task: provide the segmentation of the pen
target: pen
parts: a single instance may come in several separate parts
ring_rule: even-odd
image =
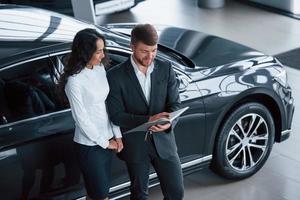
[[[145,135],[144,141],[145,140],[146,141],[148,137],[149,134],[152,134],[152,131],[150,130],[148,130]]]

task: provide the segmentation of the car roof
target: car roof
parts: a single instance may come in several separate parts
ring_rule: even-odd
[[[40,53],[57,48],[67,43],[70,45],[76,33],[85,28],[94,28],[101,32],[95,25],[80,21],[68,16],[57,13],[54,12],[32,7],[7,4],[0,4],[0,69],[5,63],[9,63],[9,60],[21,58],[25,55],[31,56],[33,51],[34,53],[40,52]]]

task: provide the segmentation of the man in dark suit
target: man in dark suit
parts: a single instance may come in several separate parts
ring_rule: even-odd
[[[158,36],[154,27],[149,24],[141,24],[136,26],[131,33],[131,46],[133,53],[131,57],[125,62],[115,67],[109,71],[107,75],[110,86],[110,92],[107,100],[108,112],[113,123],[120,126],[122,133],[144,123],[168,116],[170,112],[178,110],[180,106],[180,102],[177,83],[174,72],[170,63],[156,59]],[[170,200],[183,200],[184,190],[182,173],[173,130],[173,126],[169,123],[164,125],[157,125],[149,128],[152,133],[145,137],[145,133],[141,132],[131,133],[123,135],[123,140],[124,148],[119,157],[126,162],[131,182],[131,199],[138,200],[143,200],[148,198],[148,184],[150,164],[154,167],[159,179],[164,198]]]

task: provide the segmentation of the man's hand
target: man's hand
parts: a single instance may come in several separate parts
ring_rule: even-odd
[[[168,127],[169,129],[171,125],[172,124],[168,123],[163,125],[159,125],[151,126],[149,129],[150,131],[155,132],[160,132],[168,129]],[[153,121],[157,120],[161,118],[167,118],[168,120],[169,116],[169,113],[167,112],[162,112],[160,113],[159,113],[150,117],[148,121],[150,122]]]
[[[149,129],[150,131],[155,132],[160,132],[168,129],[172,126],[170,125],[172,124],[168,123],[163,125],[159,125],[151,126]]]
[[[149,122],[154,121],[161,118],[169,118],[169,113],[167,112],[163,112],[159,113],[150,117],[148,121]]]
[[[117,152],[121,152],[124,146],[123,145],[122,139],[120,138],[116,138],[117,146],[118,144]]]

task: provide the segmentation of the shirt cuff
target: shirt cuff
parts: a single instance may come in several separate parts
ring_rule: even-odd
[[[115,125],[112,123],[111,122],[112,131],[115,138],[122,138],[122,133],[121,135],[120,127]]]
[[[103,149],[107,149],[107,148],[109,145],[109,141],[107,140],[99,140],[98,139],[97,144],[103,148]]]
[[[113,131],[115,138],[122,138],[122,135],[120,130],[115,130]]]

